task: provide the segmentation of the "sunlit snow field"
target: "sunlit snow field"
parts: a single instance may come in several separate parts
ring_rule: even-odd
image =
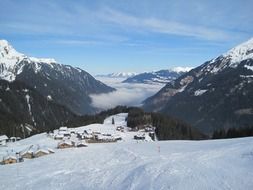
[[[253,189],[253,137],[221,140],[191,141],[136,141],[131,138],[133,132],[126,132],[123,136],[123,140],[116,143],[96,144],[91,144],[87,147],[81,148],[72,148],[60,150],[55,149],[58,142],[44,134],[39,134],[18,142],[9,144],[8,147],[0,147],[0,156],[3,156],[7,150],[13,149],[18,150],[33,144],[42,144],[57,150],[54,154],[30,160],[26,160],[22,163],[10,165],[0,165],[0,189],[42,189],[62,189],[81,190],[86,189],[90,190],[109,189],[120,189],[124,190],[129,189],[195,189],[237,189],[248,190]],[[111,132],[113,125],[110,124],[111,118],[108,118],[102,125],[93,125],[98,131],[100,127]],[[124,122],[118,118],[114,115],[116,122]]]

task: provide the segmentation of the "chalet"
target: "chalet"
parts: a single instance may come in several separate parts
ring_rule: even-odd
[[[6,145],[6,141],[7,142],[9,138],[5,135],[1,135],[0,138],[0,145]]]
[[[2,163],[5,164],[11,164],[19,162],[18,161],[18,160],[17,156],[13,155],[8,155],[4,157]]]
[[[119,131],[124,132],[124,127],[120,126],[119,126],[115,128],[117,129],[115,130]]]
[[[61,141],[63,142],[59,142],[57,148],[59,149],[70,148],[74,147],[74,143],[71,141]]]
[[[93,133],[91,129],[87,129],[89,130],[84,130],[84,134],[91,135],[93,134],[91,133]]]
[[[64,135],[62,134],[56,134],[54,137],[55,140],[62,140],[64,137]]]
[[[155,132],[149,132],[149,135],[154,142],[155,139]]]
[[[122,137],[119,135],[115,135],[114,138],[116,141],[121,140],[122,140]]]
[[[37,146],[31,145],[30,147],[25,150],[20,152],[20,154],[21,158],[25,158],[30,159],[35,158],[49,154],[54,153],[54,150],[53,150],[49,148],[43,147],[42,149],[38,144]]]
[[[15,137],[10,137],[9,141],[12,142],[16,142],[17,140],[17,138]]]
[[[154,132],[155,128],[154,127],[150,125],[146,125],[145,128],[145,132]]]
[[[137,140],[145,140],[145,134],[138,134],[134,136],[134,139]]]
[[[93,135],[89,134],[84,134],[82,137],[82,139],[92,139],[93,137]]]
[[[63,126],[59,128],[59,131],[68,131],[68,128],[65,126]]]
[[[34,152],[34,157],[37,158],[43,156],[48,155],[50,152],[46,149],[39,148],[38,150]]]
[[[64,135],[64,137],[70,137],[72,135],[68,132],[66,132],[62,135]]]
[[[27,150],[22,152],[20,152],[20,156],[23,158],[31,159],[35,157],[34,156],[33,154],[34,154],[33,150],[29,150],[31,149]]]
[[[77,148],[82,147],[87,147],[88,146],[86,142],[84,141],[80,141],[76,143],[76,147],[79,147]]]

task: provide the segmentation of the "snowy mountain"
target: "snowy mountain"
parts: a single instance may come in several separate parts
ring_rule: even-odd
[[[141,73],[132,77],[128,78],[122,82],[125,83],[141,83],[150,84],[154,84],[158,83],[165,84],[172,81],[176,79],[183,74],[188,71],[192,69],[193,68],[186,67],[188,68],[179,67],[178,67],[171,69],[167,70],[163,70],[150,72]]]
[[[101,77],[116,78],[127,78],[132,77],[138,74],[134,72],[119,72],[117,73],[113,73],[102,75],[96,75],[96,77]]]
[[[0,180],[1,188],[10,190],[23,189],[36,189],[40,190],[49,189],[60,189],[71,190],[86,189],[93,190],[115,189],[120,190],[133,189],[137,190],[150,189],[219,189],[223,190],[228,189],[253,189],[253,183],[252,181],[253,175],[252,155],[253,137],[221,140],[189,141],[150,141],[150,139],[143,141],[137,141],[132,138],[139,132],[128,132],[125,122],[126,114],[122,113],[106,118],[103,124],[95,124],[81,127],[69,130],[79,133],[85,131],[98,131],[105,134],[117,135],[122,137],[121,141],[113,143],[89,143],[88,147],[59,149],[56,148],[59,141],[44,133],[13,143],[9,143],[4,147],[0,147],[0,160],[9,153],[10,155],[16,152],[23,152],[34,146],[53,150],[55,153],[32,159],[24,159],[24,162],[8,165],[0,165]],[[115,118],[115,124],[123,126],[126,131],[122,132],[116,130],[116,126],[111,123],[112,118]]]
[[[46,131],[61,126],[62,123],[73,118],[74,114],[68,109],[63,106],[57,104],[53,102],[50,96],[46,98],[41,95],[34,89],[29,87],[21,82],[17,81],[9,82],[5,80],[0,80],[0,134],[5,134],[9,136],[13,136],[14,135],[22,137],[42,131]]]
[[[90,74],[79,68],[75,68],[71,66],[67,65],[63,65],[58,63],[53,59],[40,59],[26,56],[16,51],[8,42],[4,40],[0,40],[0,78],[9,81],[20,81],[24,83],[30,87],[35,89],[41,94],[45,97],[50,96],[56,102],[67,107],[72,111],[77,114],[91,113],[96,110],[91,106],[91,100],[89,96],[90,94],[94,94],[105,93],[113,91],[114,89],[93,78]]]
[[[207,133],[211,133],[216,129],[225,128],[225,129],[234,127],[237,128],[252,125],[253,119],[253,101],[251,97],[253,97],[253,39],[248,40],[250,41],[245,42],[216,58],[211,60],[181,76],[173,82],[169,83],[155,95],[144,101],[144,109],[163,112],[182,119],[199,129],[203,132]]]

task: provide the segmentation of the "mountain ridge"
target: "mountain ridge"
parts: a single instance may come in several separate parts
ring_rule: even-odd
[[[188,67],[182,68],[184,67],[176,67],[176,68],[160,70],[158,71],[147,72],[141,73],[132,77],[127,78],[127,79],[121,82],[126,83],[138,83],[153,84],[157,84],[155,83],[161,84],[165,84],[172,81],[176,79],[187,71],[191,70],[193,68]]]
[[[156,94],[144,101],[144,109],[152,111],[157,111],[171,115],[178,118],[182,119],[203,132],[209,134],[213,132],[214,130],[224,128],[224,129],[233,128],[245,127],[249,125],[253,122],[253,117],[252,113],[253,103],[251,99],[253,95],[253,47],[252,38],[225,53],[211,60],[206,62],[192,70],[184,74],[174,81],[169,83]]]
[[[54,59],[51,59],[28,57],[23,54],[18,52],[5,40],[0,40],[0,78],[9,81],[20,81],[24,83],[32,88],[34,88],[45,97],[51,96],[54,101],[69,108],[73,112],[80,115],[90,113],[95,113],[96,109],[92,107],[91,102],[90,94],[95,94],[106,93],[114,91],[115,89],[106,85],[103,83],[97,80],[88,73],[82,69],[73,67],[69,65],[65,65],[57,63]]]

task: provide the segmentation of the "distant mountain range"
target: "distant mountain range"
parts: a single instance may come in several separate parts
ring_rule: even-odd
[[[119,72],[117,73],[104,74],[96,75],[96,77],[101,77],[116,78],[127,78],[132,77],[138,74],[134,72]]]
[[[165,113],[184,120],[205,133],[210,134],[217,129],[222,129],[235,128],[248,126],[253,124],[253,42],[253,38],[248,41],[232,49],[226,53],[206,62],[200,66],[184,74],[174,81],[169,83],[156,94],[144,101],[144,109],[151,111],[157,111]]]
[[[192,68],[187,67],[187,68],[178,67],[173,69],[155,71],[151,72],[147,72],[141,73],[132,77],[128,78],[122,82],[125,83],[140,83],[151,84],[160,83],[165,84],[172,81],[176,79],[183,74],[188,71],[192,69]]]
[[[4,40],[0,40],[0,79],[6,80],[10,82],[14,81],[18,81],[22,82],[28,86],[37,90],[44,98],[49,96],[57,103],[65,106],[73,112],[77,114],[93,113],[96,111],[91,105],[91,100],[89,96],[91,94],[107,93],[115,90],[92,77],[90,74],[79,68],[71,67],[73,66],[59,64],[53,59],[41,59],[30,57],[28,57],[23,54],[16,51],[8,42]]]

